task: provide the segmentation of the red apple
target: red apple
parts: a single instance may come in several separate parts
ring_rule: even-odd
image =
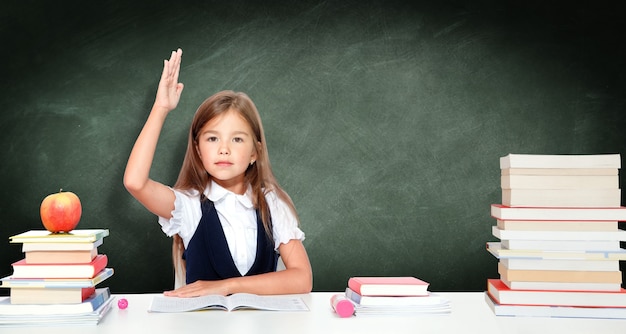
[[[49,195],[43,199],[40,208],[40,214],[43,225],[49,231],[53,233],[70,232],[78,225],[82,212],[82,207],[78,196],[72,192],[62,191]]]

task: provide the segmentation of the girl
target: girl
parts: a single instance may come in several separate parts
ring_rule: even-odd
[[[211,294],[226,295],[241,292],[260,294],[282,294],[309,293],[312,288],[312,272],[308,257],[302,242],[304,235],[298,226],[298,218],[292,201],[275,180],[270,164],[260,116],[254,104],[245,94],[228,91],[220,92],[210,97],[199,106],[190,127],[187,150],[177,182],[172,188],[148,178],[159,136],[167,114],[177,106],[184,86],[178,82],[182,50],[172,51],[170,59],[165,61],[154,104],[147,120],[133,147],[125,170],[124,185],[131,194],[150,211],[158,216],[163,231],[169,236],[173,236],[173,254],[176,276],[176,289],[163,293],[170,296],[189,297]],[[276,272],[279,253],[286,269]]]

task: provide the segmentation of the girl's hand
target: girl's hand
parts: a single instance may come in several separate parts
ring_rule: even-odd
[[[180,48],[175,51],[173,51],[169,60],[164,60],[164,66],[161,78],[159,84],[154,105],[154,108],[161,108],[167,112],[175,109],[179,101],[184,85],[178,82],[178,80],[182,55],[182,51]]]
[[[186,285],[174,290],[164,292],[165,297],[166,296],[187,298],[190,297],[195,297],[212,294],[217,295],[224,295],[224,296],[229,294],[227,286],[229,280],[227,280],[205,281],[200,280]]]

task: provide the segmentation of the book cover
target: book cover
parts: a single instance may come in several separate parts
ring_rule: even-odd
[[[97,288],[93,294],[82,303],[70,304],[51,304],[47,305],[43,304],[10,304],[10,297],[0,297],[0,317],[21,316],[27,315],[36,316],[45,316],[74,315],[91,313],[97,310],[113,299],[107,286],[103,288]]]
[[[594,154],[576,155],[577,154],[568,155],[564,154],[560,155],[524,154],[509,154],[500,158],[500,169],[511,168],[579,168],[608,168],[617,169],[621,168],[621,159],[620,154]]]
[[[502,280],[512,281],[545,282],[592,283],[622,283],[622,275],[621,271],[576,271],[554,270],[514,270],[507,268],[501,261],[498,265],[498,272]]]
[[[491,217],[503,220],[549,220],[572,221],[596,221],[600,220],[613,221],[626,221],[626,207],[615,207],[611,208],[607,207],[602,208],[580,207],[512,207],[499,204],[491,204]]]
[[[501,189],[619,189],[619,179],[618,175],[589,175],[585,176],[573,175],[501,175]]]
[[[352,290],[363,296],[427,296],[429,283],[414,277],[351,277],[348,281],[348,287]]]
[[[39,243],[92,243],[109,235],[109,229],[78,229],[67,233],[52,233],[46,230],[31,230],[10,237],[10,243],[30,243],[34,242]]]
[[[10,288],[10,300],[11,304],[72,304],[81,303],[89,298],[95,291],[95,287],[75,288],[41,288],[19,287]]]
[[[91,263],[85,264],[27,264],[25,260],[23,259],[12,264],[13,268],[13,277],[16,278],[92,278],[106,267],[108,260],[106,254],[98,254]]]
[[[508,249],[502,248],[500,242],[487,242],[486,247],[487,251],[497,258],[500,259],[509,258],[532,259],[572,260],[618,260],[622,261],[626,260],[626,250],[622,249],[611,251],[555,251],[533,250],[524,250]]]
[[[24,258],[27,264],[59,264],[90,263],[98,254],[97,248],[90,249],[92,250],[78,251],[31,251],[24,253],[25,257]]]
[[[42,288],[83,288],[97,285],[109,278],[114,274],[114,268],[105,268],[92,278],[15,278],[12,276],[7,276],[1,279],[0,280],[0,287],[7,288],[19,287]]]
[[[488,293],[485,293],[485,300],[487,304],[496,316],[529,317],[573,318],[613,319],[626,319],[626,308],[590,307],[553,306],[525,305],[507,305],[499,304],[490,297]]]
[[[621,189],[502,189],[502,204],[506,206],[539,207],[620,207],[621,203]]]
[[[215,295],[207,295],[198,297],[188,298],[169,297],[162,295],[154,296],[148,309],[148,312],[168,313],[198,311],[203,310],[216,310],[233,311],[243,309],[250,309],[274,311],[309,311],[308,307],[300,297],[292,296],[277,296],[259,295],[243,293],[238,293],[227,296]]]
[[[621,307],[626,308],[626,290],[622,289],[618,292],[590,291],[558,291],[554,290],[550,291],[538,290],[515,290],[508,288],[500,279],[488,279],[488,284],[487,291],[494,299],[498,304],[529,305],[574,306],[587,307]]]

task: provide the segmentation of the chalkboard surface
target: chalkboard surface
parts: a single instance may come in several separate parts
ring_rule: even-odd
[[[171,242],[161,231],[155,218],[127,193],[121,182],[126,160],[153,102],[163,60],[178,46],[184,50],[180,79],[185,85],[181,104],[168,118],[158,146],[151,177],[173,185],[180,167],[191,117],[202,100],[221,89],[244,91],[255,101],[263,119],[274,172],[296,204],[314,272],[314,291],[342,291],[351,275],[413,275],[430,282],[432,291],[484,290],[487,278],[497,277],[497,260],[485,251],[485,242],[496,240],[491,234],[490,204],[500,202],[499,158],[509,153],[565,154],[580,153],[626,153],[626,70],[624,5],[577,5],[523,1],[516,5],[495,1],[438,1],[436,5],[417,5],[410,1],[294,1],[272,2],[217,1],[162,2],[154,1],[66,1],[64,6],[46,0],[5,4],[0,17],[1,58],[0,105],[0,276],[12,274],[11,263],[22,258],[20,246],[9,244],[8,237],[26,230],[42,228],[38,209],[43,197],[60,189],[76,192],[84,203],[80,228],[109,228],[110,235],[101,246],[116,274],[106,283],[115,293],[156,292],[172,289]]]

